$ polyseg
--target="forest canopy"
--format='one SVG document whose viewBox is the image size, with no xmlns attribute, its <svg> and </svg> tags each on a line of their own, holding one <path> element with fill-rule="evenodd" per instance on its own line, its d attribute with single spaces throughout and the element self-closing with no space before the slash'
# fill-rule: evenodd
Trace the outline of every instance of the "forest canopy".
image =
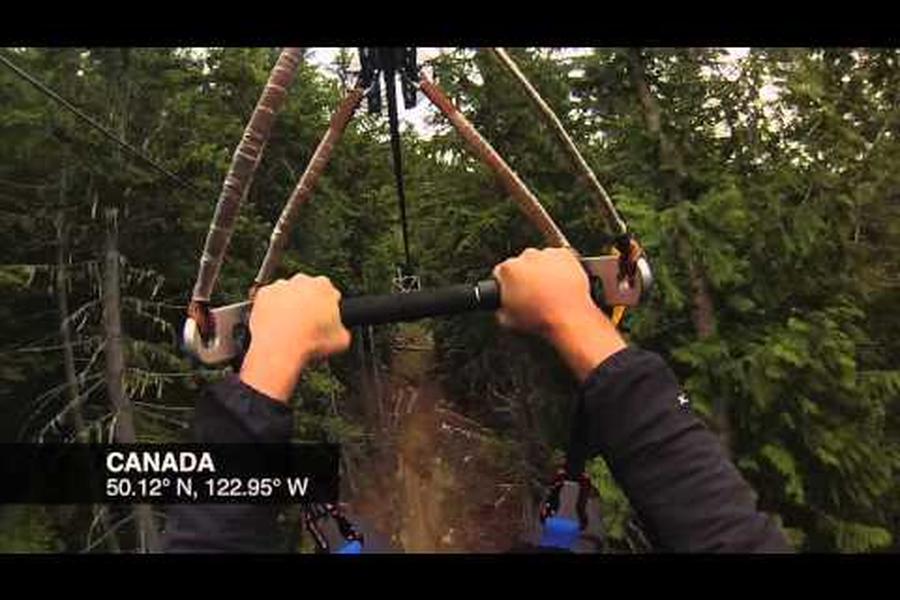
<svg viewBox="0 0 900 600">
<path fill-rule="evenodd" d="M 900 547 L 900 50 L 856 48 L 754 48 L 737 53 L 721 48 L 509 49 L 510 53 L 561 120 L 647 253 L 656 278 L 653 295 L 622 322 L 630 343 L 660 353 L 676 372 L 695 409 L 718 435 L 765 510 L 778 516 L 795 547 L 809 552 L 874 552 Z M 197 368 L 179 351 L 179 338 L 206 234 L 230 159 L 281 50 L 276 48 L 6 48 L 1 54 L 153 162 L 141 160 L 4 65 L 0 65 L 0 355 L 0 441 L 106 441 L 128 412 L 135 442 L 171 442 L 183 436 L 199 389 L 223 371 Z M 405 548 L 492 550 L 507 530 L 477 531 L 479 506 L 534 503 L 566 443 L 569 409 L 577 385 L 548 346 L 501 331 L 490 315 L 471 315 L 355 331 L 352 351 L 306 372 L 294 399 L 298 439 L 341 442 L 348 497 L 368 506 L 367 490 L 394 490 L 398 497 L 380 516 Z M 411 262 L 424 287 L 478 281 L 501 261 L 543 241 L 496 180 L 438 112 L 416 109 L 415 124 L 401 128 Z M 404 254 L 385 115 L 360 110 L 350 123 L 289 238 L 278 276 L 301 272 L 328 276 L 344 294 L 389 293 Z M 443 49 L 424 60 L 425 68 L 533 191 L 581 253 L 608 252 L 611 229 L 513 79 L 482 49 Z M 334 49 L 325 65 L 307 48 L 243 204 L 213 299 L 215 305 L 244 300 L 265 254 L 271 230 L 358 68 L 353 49 Z M 95 507 L 1 506 L 0 551 L 132 551 L 148 541 L 134 532 L 159 525 L 162 514 Z M 602 460 L 591 462 L 591 476 L 601 492 L 610 551 L 639 551 L 634 515 Z M 427 398 L 430 413 L 480 441 L 460 452 L 477 458 L 469 471 L 453 467 L 456 444 L 410 434 L 433 426 L 403 415 L 421 415 Z M 403 516 L 421 503 L 443 507 L 419 530 Z M 419 499 L 412 487 L 424 468 L 436 490 Z M 415 461 L 432 453 L 445 462 L 425 467 Z M 528 516 L 509 509 L 510 529 Z M 479 478 L 488 491 L 465 493 Z"/>
</svg>

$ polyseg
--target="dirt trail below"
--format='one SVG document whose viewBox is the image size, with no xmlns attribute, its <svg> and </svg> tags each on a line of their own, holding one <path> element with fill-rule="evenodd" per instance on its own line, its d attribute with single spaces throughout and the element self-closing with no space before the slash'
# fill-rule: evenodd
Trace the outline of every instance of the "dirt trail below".
<svg viewBox="0 0 900 600">
<path fill-rule="evenodd" d="M 348 500 L 352 511 L 360 515 L 385 539 L 389 539 L 393 550 L 407 552 L 501 552 L 510 548 L 522 533 L 532 514 L 531 502 L 524 497 L 523 488 L 498 460 L 500 446 L 495 437 L 477 423 L 450 409 L 440 388 L 431 375 L 434 357 L 432 340 L 424 328 L 411 326 L 395 338 L 389 377 L 384 384 L 379 449 L 370 456 L 354 465 L 355 478 L 362 483 L 356 495 Z"/>
</svg>

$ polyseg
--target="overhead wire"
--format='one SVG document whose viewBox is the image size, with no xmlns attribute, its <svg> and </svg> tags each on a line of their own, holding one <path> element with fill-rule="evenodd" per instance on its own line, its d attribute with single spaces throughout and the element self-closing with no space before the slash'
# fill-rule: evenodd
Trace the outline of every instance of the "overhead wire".
<svg viewBox="0 0 900 600">
<path fill-rule="evenodd" d="M 30 84 L 44 95 L 56 102 L 80 120 L 123 149 L 133 157 L 144 163 L 180 186 L 198 195 L 206 195 L 192 184 L 182 179 L 136 148 L 119 137 L 98 121 L 85 113 L 58 93 L 0 53 L 0 62 L 21 78 Z"/>
</svg>

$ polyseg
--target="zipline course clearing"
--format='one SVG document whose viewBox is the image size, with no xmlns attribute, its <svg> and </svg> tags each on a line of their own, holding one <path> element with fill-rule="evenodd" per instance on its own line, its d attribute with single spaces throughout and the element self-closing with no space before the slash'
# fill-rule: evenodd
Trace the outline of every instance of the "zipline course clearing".
<svg viewBox="0 0 900 600">
<path fill-rule="evenodd" d="M 360 483 L 357 495 L 346 498 L 353 516 L 359 515 L 397 550 L 408 552 L 502 552 L 508 550 L 532 522 L 534 500 L 525 494 L 524 482 L 516 480 L 515 474 L 501 467 L 495 456 L 500 442 L 486 429 L 452 409 L 433 373 L 434 353 L 430 332 L 423 323 L 398 325 L 385 384 L 383 426 L 375 454 L 353 463 L 353 478 Z"/>
</svg>

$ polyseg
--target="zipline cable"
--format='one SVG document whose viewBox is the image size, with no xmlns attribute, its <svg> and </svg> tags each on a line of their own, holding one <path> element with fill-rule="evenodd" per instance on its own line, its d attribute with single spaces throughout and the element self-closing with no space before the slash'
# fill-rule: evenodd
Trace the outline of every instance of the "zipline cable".
<svg viewBox="0 0 900 600">
<path fill-rule="evenodd" d="M 52 99 L 65 108 L 79 119 L 90 126 L 125 150 L 134 157 L 145 163 L 174 182 L 198 195 L 204 195 L 204 193 L 194 186 L 168 170 L 120 138 L 93 118 L 83 112 L 52 89 L 1 54 L 0 61 L 17 75 L 29 83 L 46 96 Z"/>
</svg>

